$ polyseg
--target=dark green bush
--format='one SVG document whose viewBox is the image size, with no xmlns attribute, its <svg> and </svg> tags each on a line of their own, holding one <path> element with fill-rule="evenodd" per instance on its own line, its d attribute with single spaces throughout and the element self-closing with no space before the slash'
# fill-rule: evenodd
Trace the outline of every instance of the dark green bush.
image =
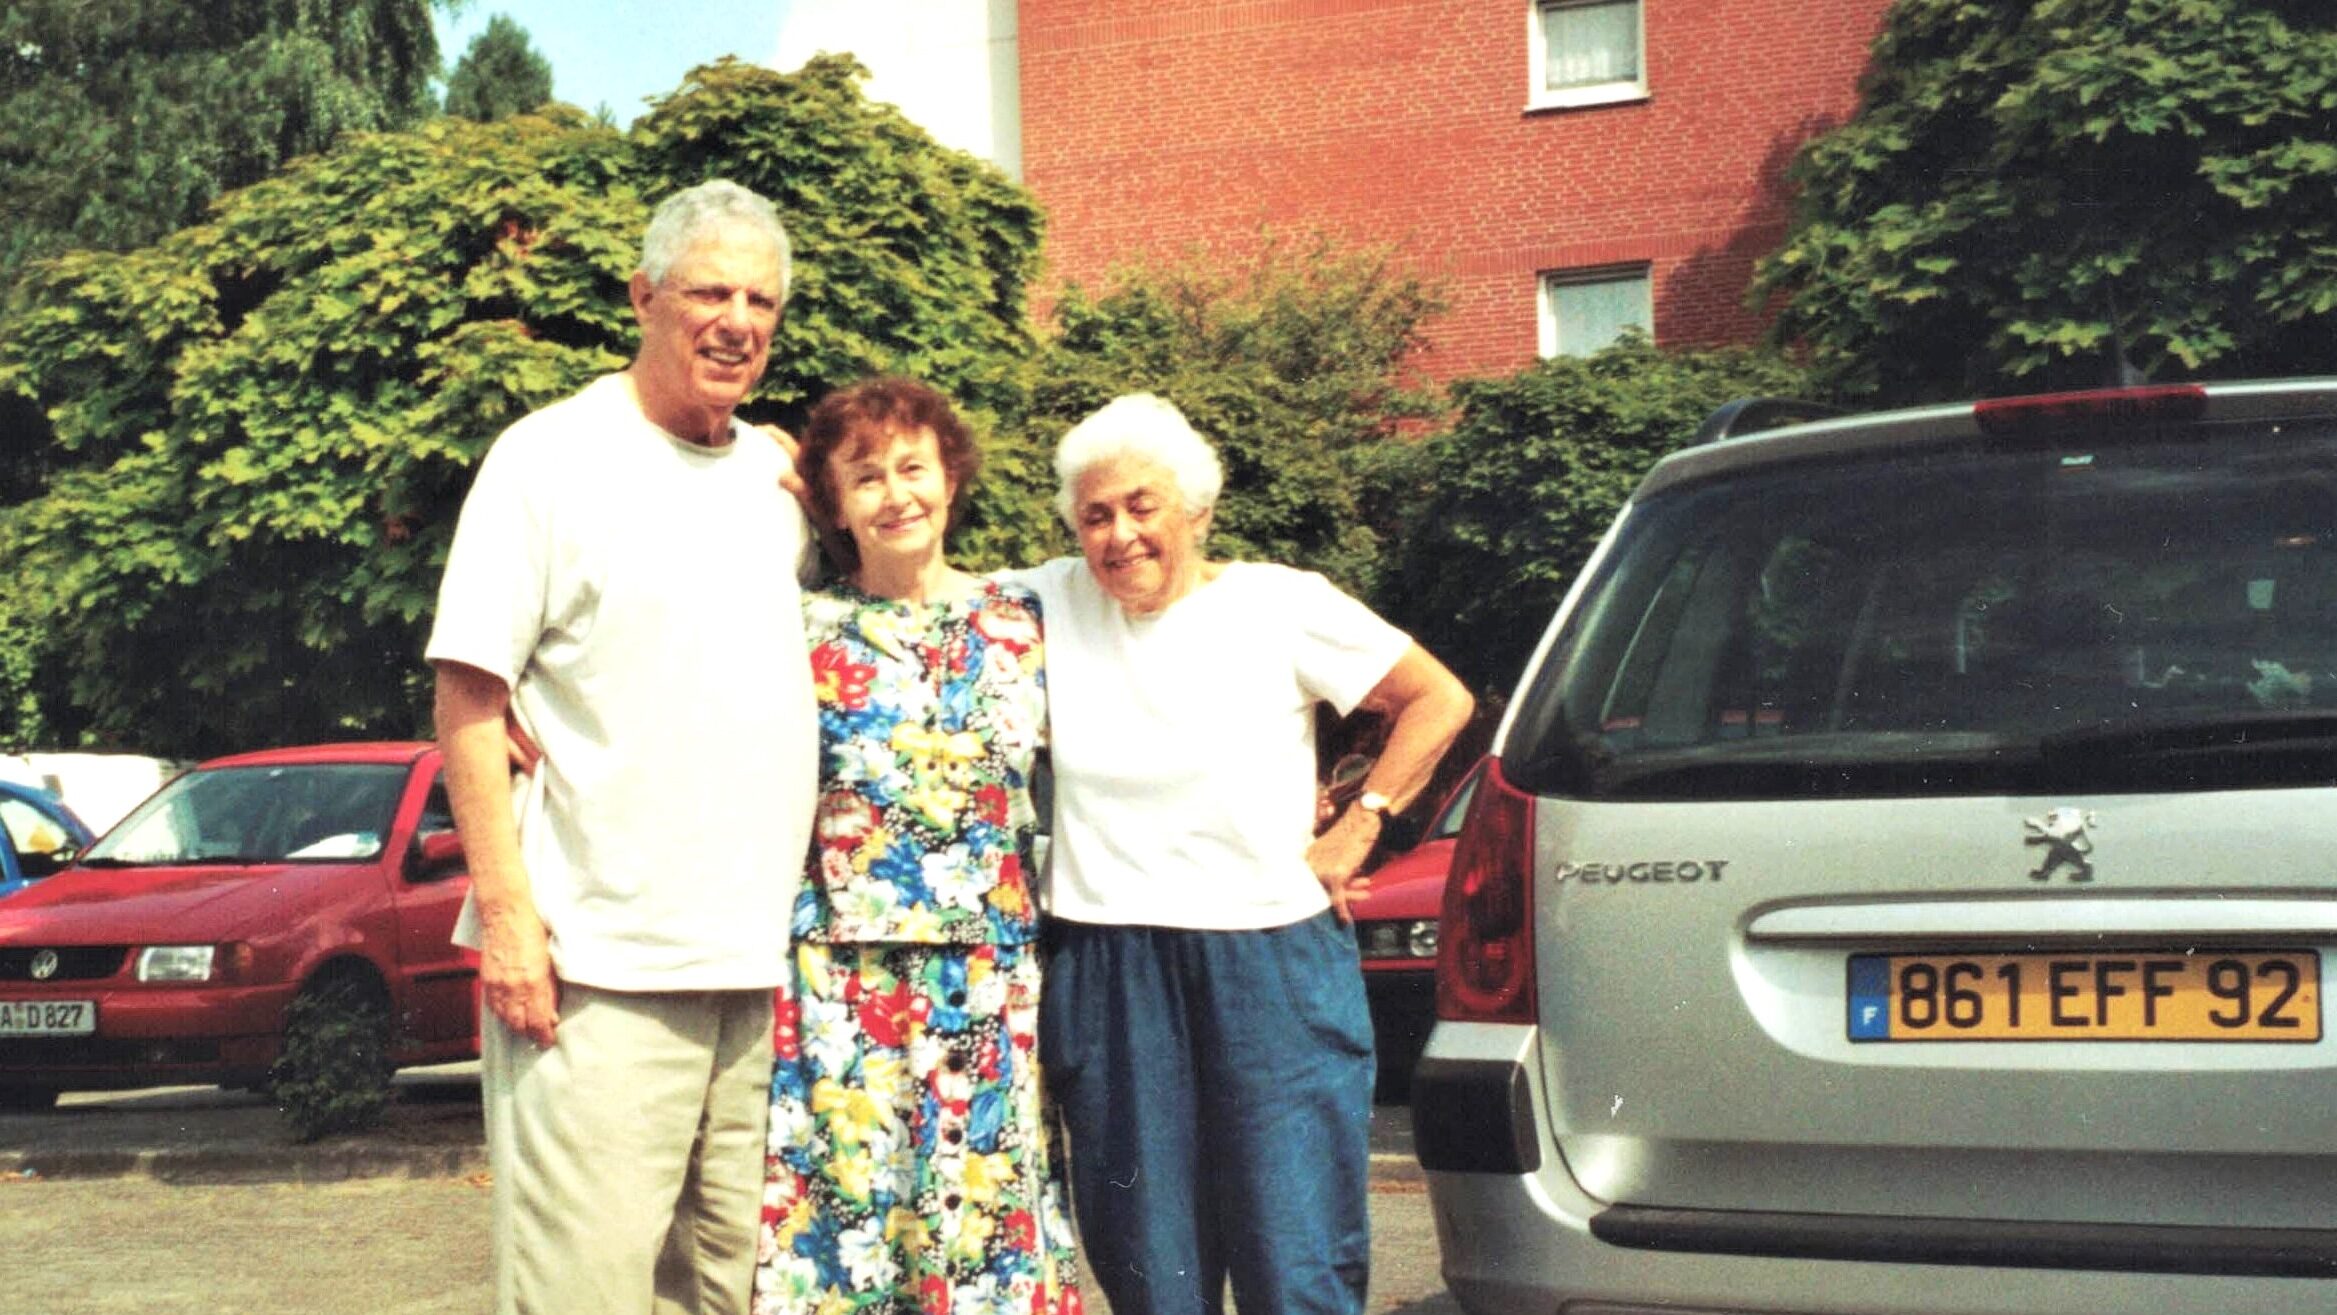
<svg viewBox="0 0 2337 1315">
<path fill-rule="evenodd" d="M 389 1103 L 392 1068 L 388 1056 L 389 1011 L 377 988 L 347 977 L 328 980 L 304 990 L 289 1008 L 281 1054 L 270 1072 L 270 1085 L 278 1108 L 298 1141 L 309 1142 L 333 1133 L 360 1131 L 379 1123 Z"/>
</svg>

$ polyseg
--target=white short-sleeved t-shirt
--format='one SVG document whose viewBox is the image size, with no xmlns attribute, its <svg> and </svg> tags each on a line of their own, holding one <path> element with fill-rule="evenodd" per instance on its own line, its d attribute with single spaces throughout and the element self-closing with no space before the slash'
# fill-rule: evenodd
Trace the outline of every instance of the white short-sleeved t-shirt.
<svg viewBox="0 0 2337 1315">
<path fill-rule="evenodd" d="M 1286 925 L 1326 909 L 1328 898 L 1305 860 L 1315 820 L 1314 704 L 1326 700 L 1344 714 L 1369 694 L 1409 647 L 1410 638 L 1316 574 L 1268 564 L 1234 563 L 1156 616 L 1131 617 L 1103 591 L 1081 559 L 1065 557 L 1017 575 L 1040 595 L 1045 622 L 1055 788 L 1049 913 L 1079 922 L 1195 929 L 1254 929 Z"/>
<path fill-rule="evenodd" d="M 643 416 L 628 379 L 620 373 L 516 422 L 490 448 L 459 518 L 426 654 L 501 676 L 544 755 L 533 777 L 518 786 L 521 853 L 560 978 L 610 990 L 762 989 L 785 980 L 788 920 L 808 848 L 816 781 L 817 732 L 796 575 L 810 541 L 802 512 L 777 482 L 787 463 L 775 445 L 735 424 L 730 444 L 712 449 L 682 443 Z M 476 911 L 466 907 L 456 940 L 477 946 Z"/>
</svg>

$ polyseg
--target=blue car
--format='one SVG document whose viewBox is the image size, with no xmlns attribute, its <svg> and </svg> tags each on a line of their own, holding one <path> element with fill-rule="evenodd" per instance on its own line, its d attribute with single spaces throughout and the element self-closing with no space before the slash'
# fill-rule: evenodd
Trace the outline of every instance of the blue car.
<svg viewBox="0 0 2337 1315">
<path fill-rule="evenodd" d="M 45 790 L 0 780 L 0 829 L 7 843 L 0 845 L 0 901 L 69 865 L 95 838 L 90 830 L 57 796 Z"/>
</svg>

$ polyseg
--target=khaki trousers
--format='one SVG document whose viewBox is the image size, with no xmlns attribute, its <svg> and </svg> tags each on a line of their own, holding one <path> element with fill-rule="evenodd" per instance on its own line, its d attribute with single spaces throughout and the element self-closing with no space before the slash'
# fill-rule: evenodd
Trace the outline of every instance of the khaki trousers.
<svg viewBox="0 0 2337 1315">
<path fill-rule="evenodd" d="M 765 1133 L 773 1059 L 771 991 L 622 993 L 563 983 L 556 1044 L 547 1050 L 509 1032 L 489 1011 L 481 1021 L 482 1083 L 492 1187 L 496 1308 L 501 1315 L 744 1315 L 749 1303 L 765 1164 Z"/>
</svg>

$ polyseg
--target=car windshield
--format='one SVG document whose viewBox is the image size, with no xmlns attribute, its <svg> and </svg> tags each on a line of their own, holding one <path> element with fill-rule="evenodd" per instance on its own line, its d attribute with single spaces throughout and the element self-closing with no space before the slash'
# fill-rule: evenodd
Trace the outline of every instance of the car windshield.
<svg viewBox="0 0 2337 1315">
<path fill-rule="evenodd" d="M 397 764 L 303 764 L 220 768 L 190 772 L 172 781 L 124 820 L 82 858 L 86 866 L 136 866 L 193 863 L 261 863 L 364 860 L 380 855 L 406 772 Z"/>
<path fill-rule="evenodd" d="M 1993 448 L 1985 443 L 1786 464 L 1668 488 L 1632 508 L 1555 650 L 1572 656 L 1544 673 L 1522 707 L 1508 755 L 1521 782 L 1544 793 L 1633 798 L 1765 798 L 2301 784 L 2337 781 L 2337 425 L 2321 421 L 2213 425 Z"/>
</svg>

